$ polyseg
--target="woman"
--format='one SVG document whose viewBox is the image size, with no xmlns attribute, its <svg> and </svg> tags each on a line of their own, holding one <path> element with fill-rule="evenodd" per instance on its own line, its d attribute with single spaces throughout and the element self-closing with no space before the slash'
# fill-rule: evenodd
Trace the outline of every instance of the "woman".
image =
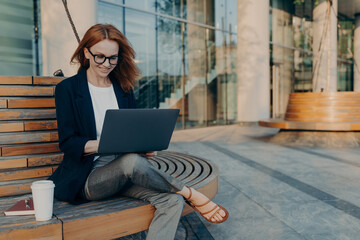
<svg viewBox="0 0 360 240">
<path fill-rule="evenodd" d="M 173 239 L 183 208 L 184 203 L 183 198 L 208 221 L 216 223 L 225 221 L 229 215 L 225 209 L 211 201 L 205 196 L 194 189 L 185 186 L 182 182 L 155 168 L 147 159 L 155 156 L 156 152 L 145 153 L 141 155 L 133 153 L 108 156 L 97 156 L 100 135 L 106 109 L 131 108 L 136 108 L 134 95 L 132 89 L 139 72 L 134 62 L 134 52 L 124 35 L 112 25 L 97 24 L 91 27 L 86 33 L 72 57 L 71 62 L 78 62 L 80 66 L 77 75 L 64 80 L 57 85 L 55 92 L 56 112 L 58 124 L 59 140 L 59 146 L 64 155 L 62 163 L 50 178 L 55 184 L 55 197 L 61 200 L 76 203 L 106 198 L 118 193 L 127 196 L 150 202 L 156 209 L 154 217 L 148 232 L 147 239 Z"/>
</svg>

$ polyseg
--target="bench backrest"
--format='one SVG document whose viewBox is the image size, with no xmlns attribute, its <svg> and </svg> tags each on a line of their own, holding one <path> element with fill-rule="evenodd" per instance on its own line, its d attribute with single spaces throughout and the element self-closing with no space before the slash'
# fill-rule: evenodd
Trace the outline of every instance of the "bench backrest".
<svg viewBox="0 0 360 240">
<path fill-rule="evenodd" d="M 29 76 L 19 77 L 12 77 L 0 76 L 0 184 L 0 197 L 19 195 L 31 192 L 30 186 L 33 181 L 41 179 L 45 179 L 52 174 L 62 159 L 62 155 L 59 150 L 54 96 L 55 85 L 64 79 L 63 78 L 53 77 L 33 77 Z"/>
</svg>

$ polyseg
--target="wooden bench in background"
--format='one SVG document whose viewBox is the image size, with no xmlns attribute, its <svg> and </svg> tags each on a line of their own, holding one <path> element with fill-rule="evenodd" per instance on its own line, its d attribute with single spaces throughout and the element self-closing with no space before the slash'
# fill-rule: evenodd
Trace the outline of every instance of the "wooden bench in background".
<svg viewBox="0 0 360 240">
<path fill-rule="evenodd" d="M 319 93 L 309 92 L 307 93 L 294 93 L 290 94 L 286 113 L 284 118 L 267 119 L 259 121 L 259 125 L 265 127 L 278 128 L 286 130 L 300 130 L 323 131 L 360 131 L 360 92 L 331 92 L 327 93 L 323 92 Z"/>
<path fill-rule="evenodd" d="M 280 129 L 279 133 L 268 139 L 273 143 L 298 146 L 336 148 L 360 147 L 360 92 L 308 92 L 306 93 L 294 93 L 290 94 L 287 109 L 284 118 L 267 119 L 259 121 L 260 126 Z"/>
<path fill-rule="evenodd" d="M 34 181 L 44 179 L 51 175 L 61 161 L 63 155 L 59 150 L 54 98 L 54 90 L 57 83 L 63 80 L 63 78 L 44 77 L 0 77 L 0 214 L 0 239 L 37 239 L 41 238 L 52 239 L 111 239 L 121 237 L 148 229 L 150 223 L 153 216 L 154 209 L 150 204 L 136 200 L 119 196 L 101 201 L 95 201 L 80 205 L 74 205 L 54 200 L 54 215 L 51 220 L 43 222 L 36 222 L 34 216 L 4 216 L 3 212 L 19 200 L 31 196 L 30 184 Z M 178 178 L 212 198 L 216 195 L 218 188 L 218 171 L 216 167 L 203 159 L 193 156 L 180 153 L 164 151 L 151 161 L 154 165 L 173 176 Z M 189 214 L 193 210 L 186 206 L 182 215 Z"/>
</svg>

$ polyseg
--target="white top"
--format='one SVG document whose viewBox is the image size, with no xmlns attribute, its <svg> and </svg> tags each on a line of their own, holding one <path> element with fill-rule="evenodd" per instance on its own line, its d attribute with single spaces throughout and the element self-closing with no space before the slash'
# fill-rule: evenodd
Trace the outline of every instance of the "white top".
<svg viewBox="0 0 360 240">
<path fill-rule="evenodd" d="M 96 126 L 97 141 L 98 139 L 99 141 L 105 116 L 106 110 L 111 109 L 119 109 L 115 93 L 112 85 L 109 87 L 97 87 L 88 82 L 89 89 L 92 101 L 94 111 Z"/>
<path fill-rule="evenodd" d="M 111 109 L 119 109 L 115 93 L 112 85 L 109 87 L 97 87 L 88 82 L 89 89 L 92 101 L 95 118 L 96 128 L 97 140 L 99 140 L 101 133 L 104 120 L 105 116 L 106 110 Z M 104 156 L 95 156 L 94 161 L 101 159 L 103 159 L 102 162 L 106 163 L 110 162 L 116 158 L 116 155 L 108 155 Z"/>
</svg>

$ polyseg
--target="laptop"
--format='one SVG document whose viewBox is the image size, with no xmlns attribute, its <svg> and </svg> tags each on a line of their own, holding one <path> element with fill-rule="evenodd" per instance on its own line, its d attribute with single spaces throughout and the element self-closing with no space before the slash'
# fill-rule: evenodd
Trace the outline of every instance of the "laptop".
<svg viewBox="0 0 360 240">
<path fill-rule="evenodd" d="M 134 152 L 139 152 L 158 151 L 167 149 L 179 114 L 179 109 L 115 109 L 106 111 L 104 122 L 100 138 L 98 153 L 105 154 L 110 154 Z"/>
</svg>

